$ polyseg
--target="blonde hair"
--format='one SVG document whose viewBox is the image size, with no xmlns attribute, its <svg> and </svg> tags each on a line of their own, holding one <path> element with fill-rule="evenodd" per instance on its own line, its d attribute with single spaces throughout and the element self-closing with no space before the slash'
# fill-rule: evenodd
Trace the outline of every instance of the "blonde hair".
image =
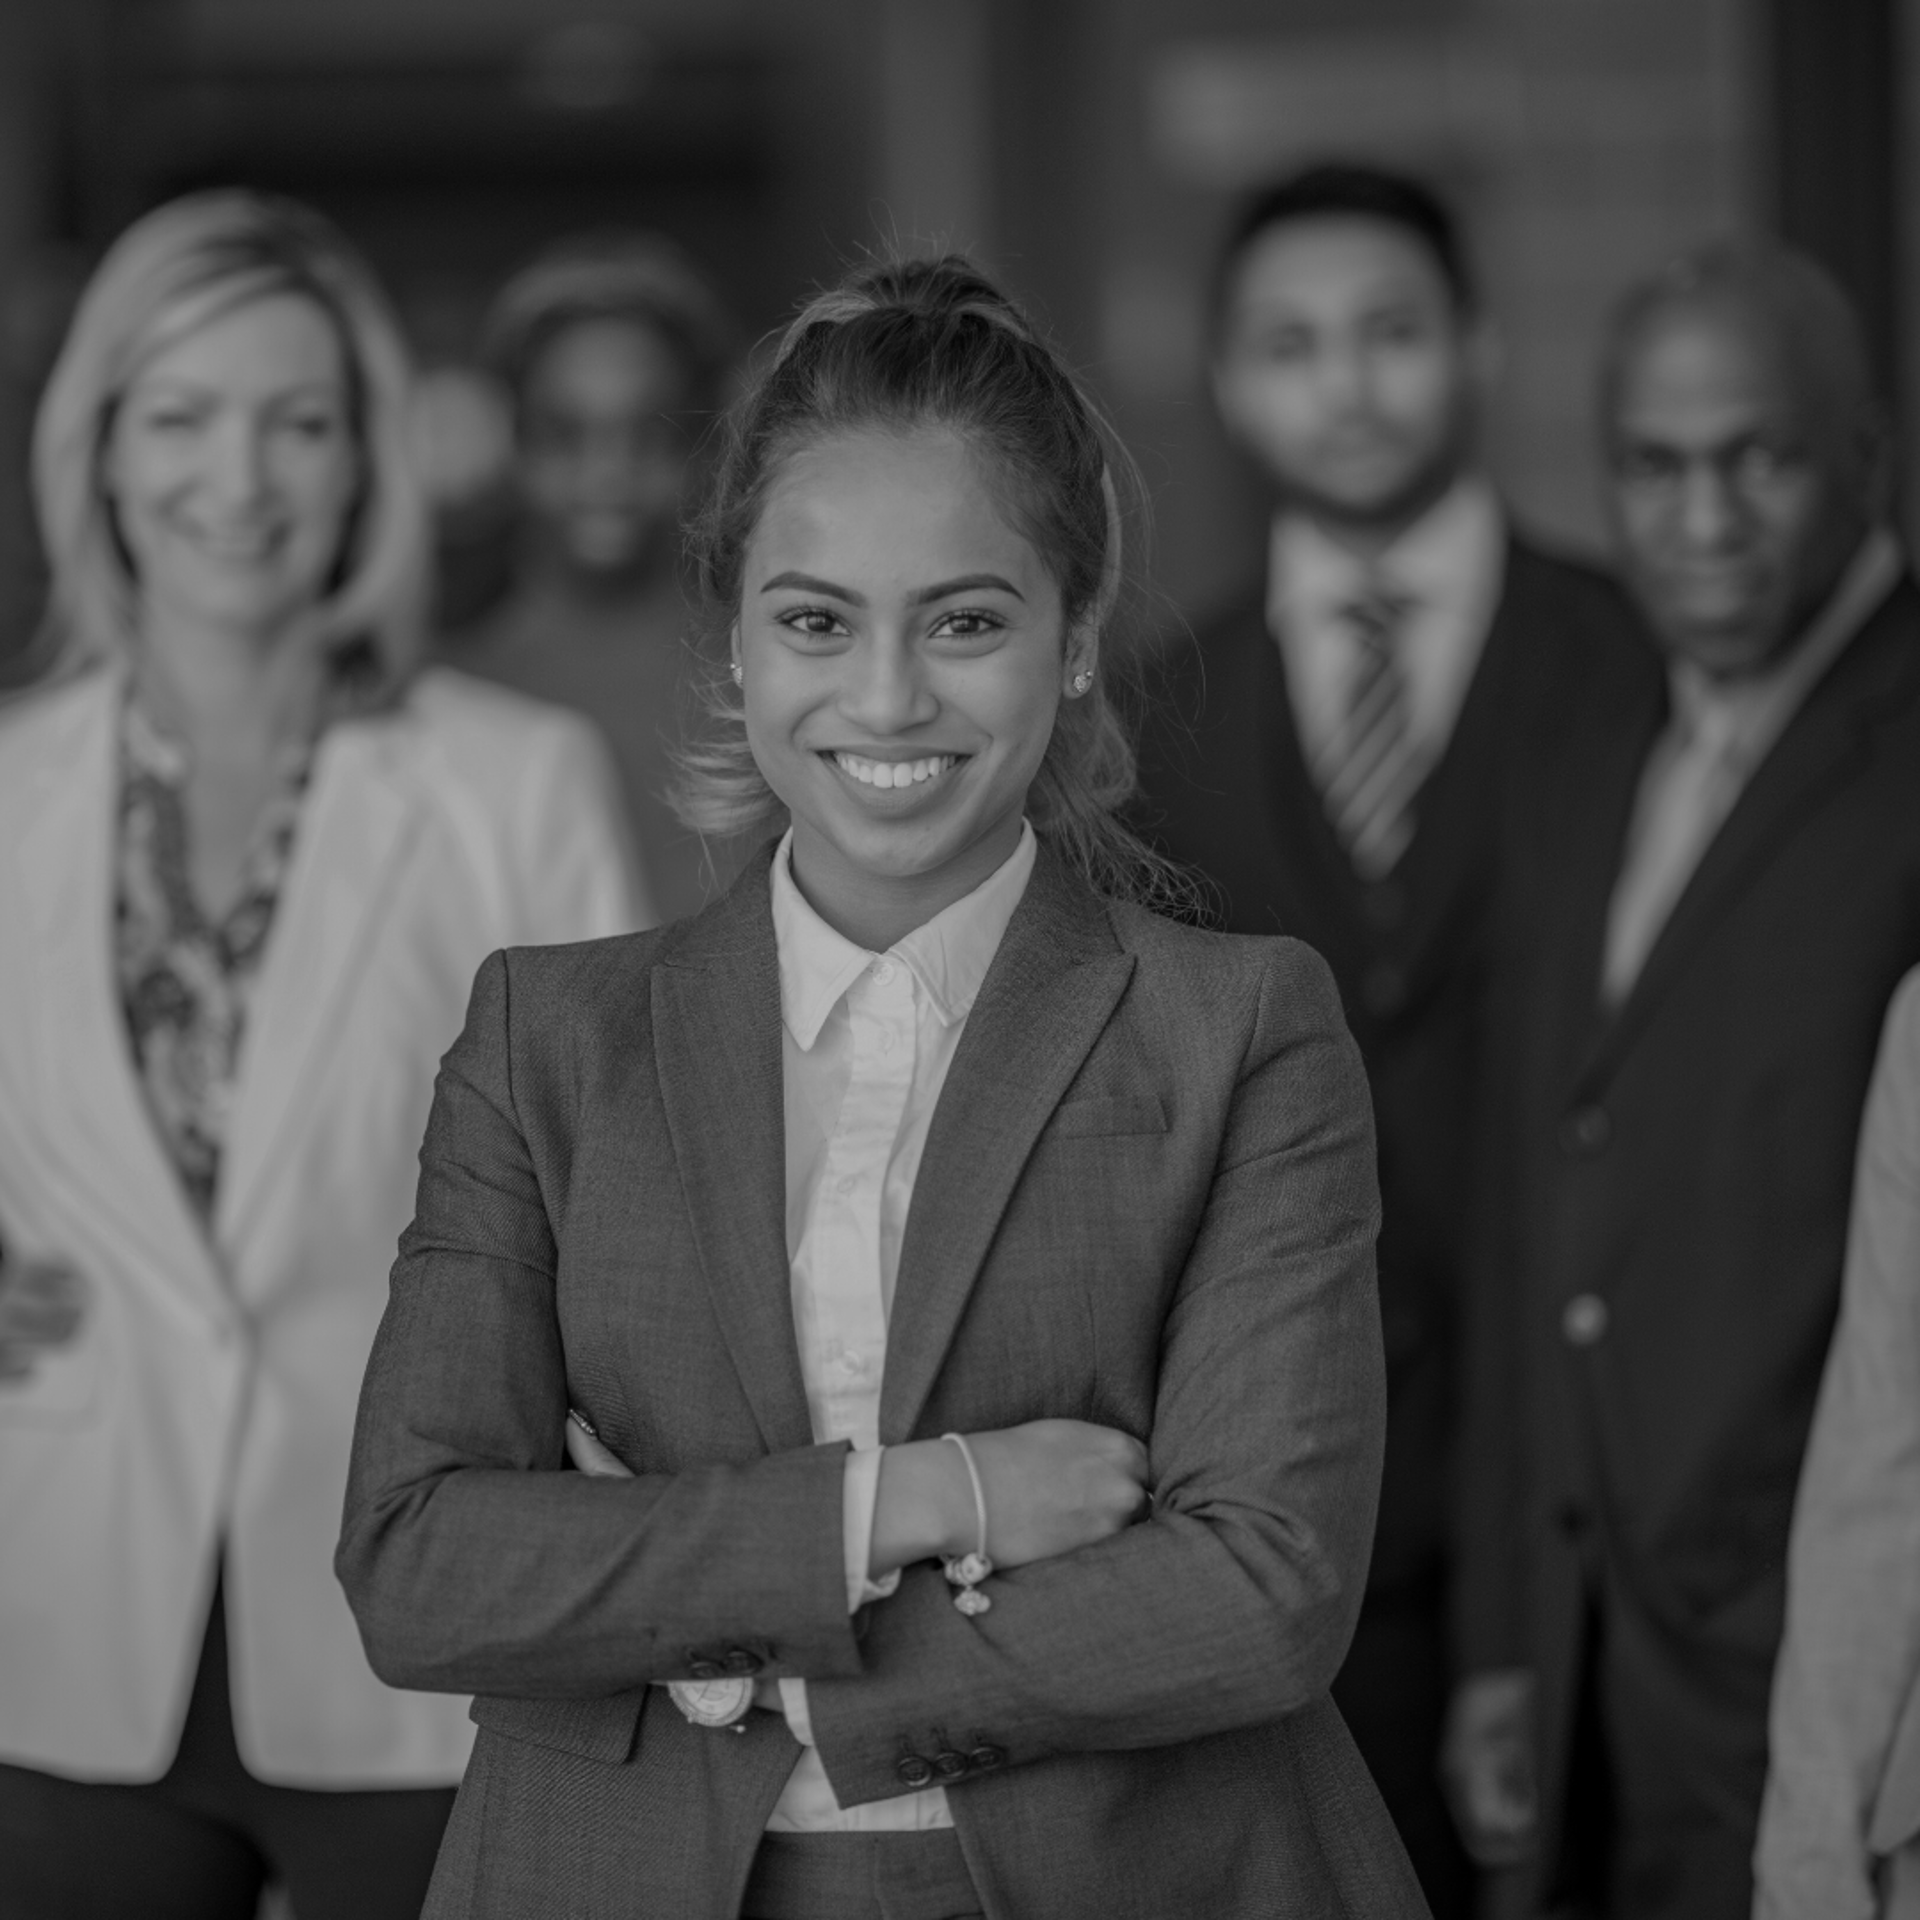
<svg viewBox="0 0 1920 1920">
<path fill-rule="evenodd" d="M 90 279 L 39 407 L 33 439 L 34 501 L 52 573 L 51 642 L 57 666 L 71 669 L 129 653 L 138 640 L 139 593 L 104 480 L 103 461 L 117 411 L 133 379 L 155 354 L 236 309 L 276 295 L 295 294 L 319 306 L 337 330 L 346 367 L 349 421 L 362 472 L 340 553 L 318 610 L 321 639 L 371 697 L 389 696 L 405 684 L 423 645 L 428 552 L 425 509 L 406 446 L 411 367 L 397 324 L 371 271 L 330 223 L 297 202 L 225 189 L 182 197 L 143 217 L 120 236 Z"/>
<path fill-rule="evenodd" d="M 1124 582 L 1122 502 L 1143 498 L 1131 460 L 1093 402 L 1022 311 L 963 257 L 868 264 L 805 306 L 725 419 L 719 456 L 689 540 L 715 651 L 738 613 L 745 551 L 773 478 L 795 451 L 818 438 L 862 428 L 942 427 L 972 445 L 1004 481 L 1007 508 L 1056 581 L 1068 627 L 1085 626 L 1104 641 Z M 1026 805 L 1037 834 L 1099 892 L 1180 908 L 1190 890 L 1178 872 L 1129 831 L 1117 815 L 1137 783 L 1131 738 L 1109 689 L 1121 666 L 1120 648 L 1102 647 L 1100 669 L 1084 696 L 1063 701 Z M 728 834 L 776 825 L 783 812 L 750 753 L 742 698 L 715 659 L 704 696 L 706 731 L 681 752 L 675 804 L 684 821 L 703 833 Z"/>
</svg>

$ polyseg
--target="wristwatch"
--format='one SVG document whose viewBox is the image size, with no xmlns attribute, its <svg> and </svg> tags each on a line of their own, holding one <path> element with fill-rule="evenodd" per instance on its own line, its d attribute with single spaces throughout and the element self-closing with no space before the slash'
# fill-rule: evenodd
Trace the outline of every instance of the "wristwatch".
<svg viewBox="0 0 1920 1920">
<path fill-rule="evenodd" d="M 753 1705 L 755 1682 L 749 1677 L 721 1677 L 704 1680 L 677 1680 L 666 1683 L 668 1691 L 685 1718 L 694 1725 L 714 1728 L 731 1727 L 744 1731 L 739 1725 Z"/>
</svg>

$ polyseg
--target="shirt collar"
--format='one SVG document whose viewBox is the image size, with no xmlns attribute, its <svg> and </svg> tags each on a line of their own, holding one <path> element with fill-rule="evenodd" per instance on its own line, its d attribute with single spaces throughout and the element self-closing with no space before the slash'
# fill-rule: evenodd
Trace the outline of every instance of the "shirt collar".
<svg viewBox="0 0 1920 1920">
<path fill-rule="evenodd" d="M 1497 580 L 1505 541 L 1505 518 L 1491 485 L 1478 474 L 1466 474 L 1372 563 L 1359 556 L 1302 513 L 1281 512 L 1272 523 L 1269 558 L 1269 614 L 1276 623 L 1289 619 L 1324 620 L 1377 584 L 1383 584 L 1424 609 L 1477 605 L 1489 580 Z"/>
<path fill-rule="evenodd" d="M 1904 559 L 1897 539 L 1889 529 L 1880 526 L 1869 533 L 1844 571 L 1834 591 L 1801 638 L 1780 660 L 1760 673 L 1735 680 L 1715 680 L 1681 658 L 1674 659 L 1669 670 L 1673 704 L 1690 731 L 1724 740 L 1732 750 L 1753 755 L 1763 752 L 1825 672 L 1883 602 L 1899 579 Z"/>
<path fill-rule="evenodd" d="M 1023 821 L 1019 843 L 1006 861 L 978 887 L 899 940 L 885 955 L 909 968 L 942 1024 L 951 1026 L 968 1014 L 1032 874 L 1038 847 L 1030 824 Z M 805 899 L 791 875 L 791 828 L 777 847 L 771 870 L 771 905 L 780 977 L 783 1022 L 798 1047 L 810 1052 L 833 1009 L 880 955 L 856 945 L 825 922 Z"/>
</svg>

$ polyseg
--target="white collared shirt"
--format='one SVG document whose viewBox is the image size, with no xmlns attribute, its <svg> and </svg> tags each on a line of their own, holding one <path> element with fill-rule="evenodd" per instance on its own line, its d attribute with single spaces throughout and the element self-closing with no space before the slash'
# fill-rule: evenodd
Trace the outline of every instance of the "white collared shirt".
<svg viewBox="0 0 1920 1920">
<path fill-rule="evenodd" d="M 1347 720 L 1362 651 L 1345 609 L 1382 587 L 1408 603 L 1397 656 L 1405 677 L 1409 737 L 1429 766 L 1443 755 L 1475 670 L 1503 590 L 1506 547 L 1505 517 L 1490 484 L 1476 475 L 1463 476 L 1430 510 L 1371 563 L 1337 541 L 1306 516 L 1283 511 L 1273 522 L 1269 548 L 1267 619 L 1281 654 L 1302 748 L 1310 765 L 1319 763 L 1337 747 Z"/>
<path fill-rule="evenodd" d="M 878 1428 L 890 1313 L 909 1204 L 931 1120 L 968 1015 L 1034 868 L 1037 842 L 1025 822 L 1015 851 L 984 883 L 877 956 L 830 928 L 804 899 L 790 872 L 791 832 L 771 863 L 772 910 L 782 1001 L 788 1243 L 795 1332 L 815 1442 L 850 1441 L 843 1514 L 850 1610 L 894 1591 L 898 1573 L 877 1584 L 866 1580 L 881 1458 Z M 776 1831 L 900 1831 L 952 1826 L 943 1788 L 842 1810 L 811 1741 L 804 1680 L 779 1683 L 789 1725 L 806 1747 L 768 1823 Z"/>
<path fill-rule="evenodd" d="M 1865 539 L 1820 614 L 1781 661 L 1758 674 L 1718 681 L 1681 658 L 1669 665 L 1672 715 L 1642 774 L 1622 866 L 1611 898 L 1601 984 L 1603 1002 L 1612 1007 L 1625 999 L 1679 898 L 1749 781 L 1820 679 L 1884 600 L 1899 578 L 1903 559 L 1894 535 L 1882 527 Z"/>
</svg>

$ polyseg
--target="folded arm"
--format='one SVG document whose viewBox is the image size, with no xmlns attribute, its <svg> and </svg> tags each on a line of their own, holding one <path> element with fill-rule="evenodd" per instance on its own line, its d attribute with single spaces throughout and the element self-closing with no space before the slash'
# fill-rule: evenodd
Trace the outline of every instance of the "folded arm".
<svg viewBox="0 0 1920 1920">
<path fill-rule="evenodd" d="M 416 1217 L 402 1240 L 389 1302 L 364 1381 L 337 1566 L 376 1672 L 394 1686 L 532 1696 L 590 1696 L 688 1674 L 704 1658 L 745 1651 L 766 1674 L 858 1672 L 842 1557 L 843 1447 L 818 1447 L 618 1481 L 563 1471 L 568 1385 L 555 1297 L 556 1246 L 543 1194 L 513 1103 L 506 957 L 497 953 L 479 972 L 465 1030 L 443 1063 L 425 1143 Z"/>
<path fill-rule="evenodd" d="M 1154 1516 L 1095 1545 L 1024 1566 L 991 1582 L 992 1611 L 970 1620 L 956 1612 L 937 1569 L 910 1567 L 896 1596 L 867 1614 L 860 1678 L 810 1677 L 811 1729 L 842 1805 L 898 1795 L 901 1751 L 936 1752 L 943 1740 L 996 1747 L 1013 1764 L 1056 1752 L 1165 1745 L 1280 1717 L 1324 1691 L 1344 1655 L 1362 1594 L 1377 1496 L 1384 1413 L 1384 1380 L 1373 1256 L 1377 1209 L 1370 1107 L 1363 1075 L 1324 968 L 1299 947 L 1275 956 L 1266 974 L 1203 1219 L 1166 1324 L 1151 1440 Z"/>
</svg>

